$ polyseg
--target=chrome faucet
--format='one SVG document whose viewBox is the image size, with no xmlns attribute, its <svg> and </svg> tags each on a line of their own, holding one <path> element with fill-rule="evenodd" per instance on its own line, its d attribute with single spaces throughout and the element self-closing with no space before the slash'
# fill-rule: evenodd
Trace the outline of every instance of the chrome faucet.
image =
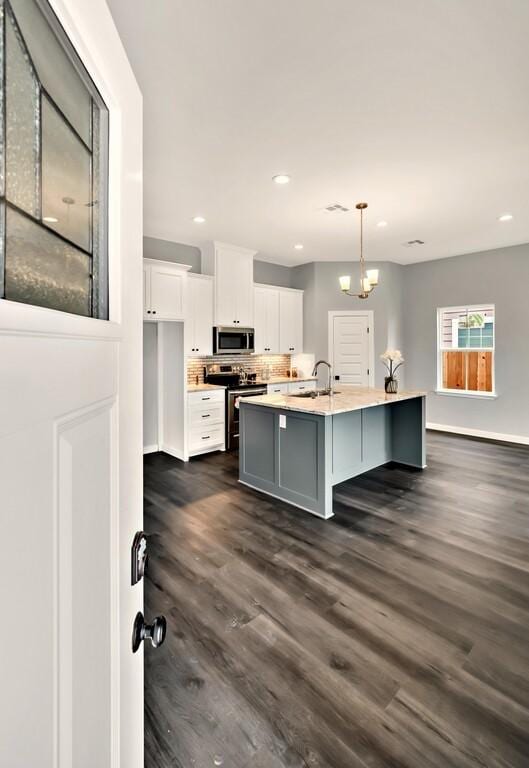
<svg viewBox="0 0 529 768">
<path fill-rule="evenodd" d="M 315 363 L 312 374 L 313 376 L 317 376 L 318 368 L 321 364 L 325 364 L 328 368 L 328 387 L 327 387 L 330 397 L 333 393 L 332 369 L 331 364 L 324 360 L 320 360 Z"/>
</svg>

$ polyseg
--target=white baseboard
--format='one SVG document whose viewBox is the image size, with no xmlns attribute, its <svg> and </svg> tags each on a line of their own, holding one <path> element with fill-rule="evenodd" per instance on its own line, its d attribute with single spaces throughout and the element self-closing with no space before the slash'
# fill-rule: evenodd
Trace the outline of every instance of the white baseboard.
<svg viewBox="0 0 529 768">
<path fill-rule="evenodd" d="M 173 447 L 164 443 L 160 447 L 160 451 L 164 452 L 180 460 L 184 461 L 188 461 L 188 457 L 184 455 L 184 451 Z"/>
<path fill-rule="evenodd" d="M 428 429 L 475 437 L 497 441 L 514 443 L 524 445 L 529 445 L 529 436 L 524 436 L 500 433 L 470 428 L 426 422 L 426 428 Z"/>
<path fill-rule="evenodd" d="M 153 445 L 144 446 L 143 451 L 144 455 L 147 454 L 159 451 L 159 447 L 157 444 Z"/>
</svg>

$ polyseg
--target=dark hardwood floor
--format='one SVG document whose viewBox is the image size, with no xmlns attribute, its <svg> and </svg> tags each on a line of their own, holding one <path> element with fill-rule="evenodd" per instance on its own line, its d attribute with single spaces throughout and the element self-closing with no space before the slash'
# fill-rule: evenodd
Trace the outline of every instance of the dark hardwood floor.
<svg viewBox="0 0 529 768">
<path fill-rule="evenodd" d="M 237 484 L 237 456 L 216 453 L 185 464 L 160 453 L 145 458 L 145 529 L 152 535 L 145 600 L 147 618 L 163 611 L 168 620 L 168 639 L 161 649 L 145 648 L 146 698 L 146 768 L 208 768 L 221 765 L 231 768 L 379 768 L 500 768 L 529 766 L 529 449 L 434 433 L 428 433 L 428 469 L 421 473 L 394 466 L 380 468 L 334 488 L 335 517 L 327 522 Z"/>
</svg>

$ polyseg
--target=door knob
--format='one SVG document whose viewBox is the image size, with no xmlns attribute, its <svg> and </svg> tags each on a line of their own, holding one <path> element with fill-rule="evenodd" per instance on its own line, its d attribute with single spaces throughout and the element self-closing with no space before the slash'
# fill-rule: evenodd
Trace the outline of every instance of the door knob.
<svg viewBox="0 0 529 768">
<path fill-rule="evenodd" d="M 134 654 L 138 650 L 143 640 L 150 639 L 152 646 L 156 648 L 163 644 L 166 634 L 167 624 L 166 619 L 163 615 L 155 617 L 152 624 L 146 624 L 142 613 L 138 612 L 134 621 L 132 637 L 132 649 Z"/>
</svg>

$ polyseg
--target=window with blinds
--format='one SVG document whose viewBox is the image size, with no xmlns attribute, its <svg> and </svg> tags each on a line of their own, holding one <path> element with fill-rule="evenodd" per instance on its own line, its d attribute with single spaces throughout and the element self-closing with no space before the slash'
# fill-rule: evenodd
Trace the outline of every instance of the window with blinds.
<svg viewBox="0 0 529 768">
<path fill-rule="evenodd" d="M 438 390 L 454 393 L 494 394 L 495 305 L 486 304 L 477 306 L 440 308 L 438 312 Z"/>
</svg>

